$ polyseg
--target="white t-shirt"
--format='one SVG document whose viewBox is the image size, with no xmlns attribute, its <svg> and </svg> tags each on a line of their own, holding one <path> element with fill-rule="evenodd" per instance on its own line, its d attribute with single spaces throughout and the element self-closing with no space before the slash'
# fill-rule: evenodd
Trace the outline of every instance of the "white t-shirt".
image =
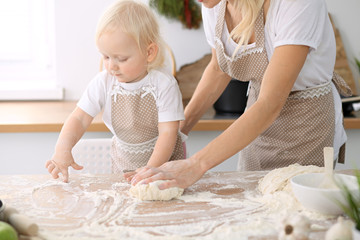
<svg viewBox="0 0 360 240">
<path fill-rule="evenodd" d="M 328 16 L 328 12 L 325 0 L 271 0 L 269 9 L 266 18 L 265 29 L 265 47 L 269 61 L 273 54 L 275 48 L 284 45 L 305 45 L 310 47 L 309 53 L 302 69 L 291 91 L 309 89 L 327 83 L 332 79 L 336 56 L 336 44 L 332 26 Z M 338 150 L 342 144 L 346 141 L 346 134 L 343 125 L 343 117 L 341 109 L 341 99 L 333 83 L 332 85 L 335 107 L 335 129 L 334 144 L 335 156 L 338 156 Z M 220 4 L 220 3 L 212 8 L 207 8 L 202 5 L 202 15 L 205 34 L 210 47 L 215 48 L 215 30 Z M 232 56 L 237 44 L 231 38 L 229 41 L 229 33 L 225 20 L 224 22 L 224 30 L 221 37 L 227 55 Z M 257 43 L 253 43 L 248 47 L 255 47 Z M 239 54 L 242 53 L 240 48 Z"/>
<path fill-rule="evenodd" d="M 94 117 L 104 109 L 103 118 L 105 124 L 113 134 L 115 134 L 111 122 L 111 96 L 110 96 L 114 83 L 120 84 L 125 90 L 132 91 L 149 85 L 153 87 L 158 111 L 158 121 L 161 122 L 177 121 L 184 120 L 184 116 L 182 100 L 182 96 L 177 83 L 174 77 L 168 74 L 155 70 L 150 71 L 142 80 L 132 83 L 121 83 L 117 82 L 116 78 L 112 76 L 105 70 L 96 75 L 89 84 L 89 85 L 76 105 L 91 116 Z"/>
</svg>

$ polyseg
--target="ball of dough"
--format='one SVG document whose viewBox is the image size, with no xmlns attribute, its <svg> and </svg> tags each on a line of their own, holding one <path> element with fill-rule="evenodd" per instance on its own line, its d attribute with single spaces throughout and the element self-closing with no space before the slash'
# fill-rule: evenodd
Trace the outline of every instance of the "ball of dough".
<svg viewBox="0 0 360 240">
<path fill-rule="evenodd" d="M 131 195 L 141 200 L 159 200 L 166 201 L 171 200 L 171 199 L 180 197 L 183 193 L 184 189 L 176 187 L 160 190 L 158 187 L 159 184 L 166 181 L 167 180 L 157 180 L 159 181 L 155 181 L 148 184 L 143 184 L 139 183 L 136 185 L 131 187 L 129 191 L 130 191 Z"/>
</svg>

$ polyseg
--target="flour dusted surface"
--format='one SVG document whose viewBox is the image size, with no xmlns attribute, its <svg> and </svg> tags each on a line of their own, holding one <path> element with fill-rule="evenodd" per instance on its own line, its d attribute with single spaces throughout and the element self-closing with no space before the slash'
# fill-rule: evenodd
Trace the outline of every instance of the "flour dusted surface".
<svg viewBox="0 0 360 240">
<path fill-rule="evenodd" d="M 278 222 L 284 215 L 299 212 L 309 217 L 313 225 L 317 226 L 320 231 L 315 231 L 310 234 L 310 239 L 323 239 L 325 229 L 335 222 L 334 218 L 305 211 L 287 191 L 278 191 L 271 194 L 261 194 L 257 187 L 259 180 L 265 176 L 268 172 L 224 172 L 220 173 L 210 172 L 192 186 L 186 189 L 183 195 L 170 201 L 139 201 L 131 196 L 129 192 L 130 186 L 122 177 L 114 175 L 72 175 L 68 184 L 53 179 L 49 176 L 0 176 L 0 197 L 7 204 L 16 208 L 33 219 L 39 224 L 41 236 L 45 239 L 55 240 L 60 239 L 74 240 L 91 239 L 123 239 L 190 240 L 259 239 L 277 239 L 277 228 Z"/>
</svg>

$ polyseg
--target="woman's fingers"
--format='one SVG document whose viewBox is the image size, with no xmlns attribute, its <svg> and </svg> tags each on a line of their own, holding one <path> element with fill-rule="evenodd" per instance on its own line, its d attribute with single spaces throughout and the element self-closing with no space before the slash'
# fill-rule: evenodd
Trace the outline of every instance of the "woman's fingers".
<svg viewBox="0 0 360 240">
<path fill-rule="evenodd" d="M 138 182 L 146 180 L 142 183 L 149 183 L 153 181 L 153 180 L 149 179 L 154 175 L 157 174 L 160 170 L 156 168 L 148 167 L 146 167 L 142 169 L 132 178 L 131 183 L 131 184 L 135 186 Z"/>
<path fill-rule="evenodd" d="M 200 179 L 204 173 L 199 165 L 199 162 L 195 159 L 188 159 L 184 160 L 178 160 L 167 162 L 162 165 L 158 168 L 146 167 L 138 171 L 138 173 L 133 176 L 131 180 L 131 185 L 142 184 L 147 184 L 154 181 L 161 180 L 170 180 L 160 185 L 162 189 L 174 187 L 186 188 L 194 183 Z"/>
<path fill-rule="evenodd" d="M 161 180 L 167 180 L 172 179 L 168 174 L 163 171 L 162 171 L 158 169 L 151 169 L 150 172 L 151 170 L 150 176 L 146 175 L 143 176 L 145 176 L 142 181 L 139 181 L 141 185 L 142 184 L 147 184 L 154 181 Z M 148 174 L 148 172 L 147 172 L 143 174 Z"/>
<path fill-rule="evenodd" d="M 158 185 L 158 188 L 161 190 L 173 187 L 179 187 L 176 180 L 174 178 L 173 180 L 169 180 Z"/>
<path fill-rule="evenodd" d="M 163 171 L 157 168 L 152 168 L 145 171 L 141 173 L 143 174 L 139 175 L 136 175 L 137 180 L 132 181 L 133 186 L 134 185 L 139 184 L 148 184 L 155 181 L 160 180 L 168 180 L 163 183 L 159 185 L 159 189 L 163 190 L 172 187 L 180 187 L 176 179 L 169 173 L 165 171 Z"/>
<path fill-rule="evenodd" d="M 134 171 L 126 171 L 126 169 L 123 175 L 125 179 L 129 182 L 131 182 L 131 181 L 136 174 L 144 172 L 149 169 L 146 166 L 144 167 L 139 168 Z"/>
<path fill-rule="evenodd" d="M 131 182 L 132 179 L 136 174 L 135 170 L 134 172 L 127 172 L 123 174 L 124 177 L 127 182 Z"/>
</svg>

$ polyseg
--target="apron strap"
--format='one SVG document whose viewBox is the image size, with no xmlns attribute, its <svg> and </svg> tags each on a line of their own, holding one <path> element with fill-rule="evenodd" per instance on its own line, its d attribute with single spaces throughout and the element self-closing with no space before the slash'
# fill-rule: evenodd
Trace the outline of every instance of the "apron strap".
<svg viewBox="0 0 360 240">
<path fill-rule="evenodd" d="M 334 71 L 333 74 L 332 80 L 334 83 L 336 88 L 340 94 L 341 95 L 345 97 L 353 96 L 352 95 L 352 91 L 348 85 L 342 77 Z"/>
<path fill-rule="evenodd" d="M 345 162 L 345 149 L 346 143 L 345 143 L 340 147 L 338 157 L 338 163 L 344 164 Z"/>
</svg>

